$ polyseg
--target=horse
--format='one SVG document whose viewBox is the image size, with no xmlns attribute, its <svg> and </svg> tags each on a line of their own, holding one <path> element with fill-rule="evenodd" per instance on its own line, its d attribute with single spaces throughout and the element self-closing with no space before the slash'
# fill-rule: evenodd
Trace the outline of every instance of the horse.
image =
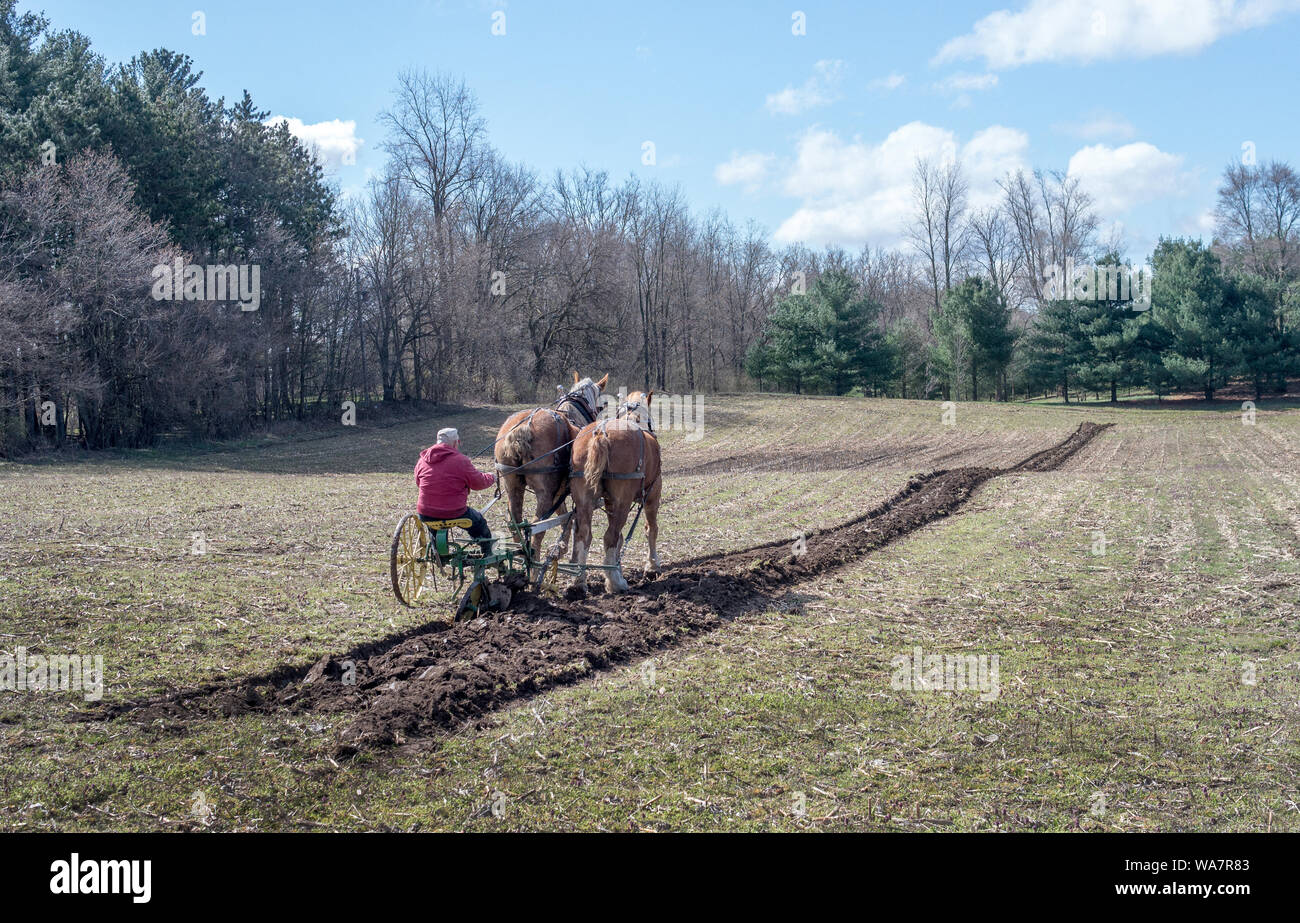
<svg viewBox="0 0 1300 923">
<path fill-rule="evenodd" d="M 616 412 L 615 418 L 586 425 L 580 431 L 573 445 L 570 490 L 574 500 L 574 543 L 571 563 L 580 566 L 571 586 L 571 592 L 585 592 L 585 567 L 592 538 L 591 520 L 597 501 L 603 498 L 608 521 L 604 539 L 606 573 L 606 590 L 611 593 L 627 592 L 629 586 L 622 573 L 621 562 L 624 539 L 621 532 L 634 502 L 640 503 L 644 514 L 648 548 L 645 572 L 649 576 L 660 570 L 656 547 L 658 528 L 657 518 L 662 486 L 660 448 L 653 430 L 650 408 L 652 393 L 632 392 Z"/>
<path fill-rule="evenodd" d="M 589 378 L 580 378 L 575 370 L 573 386 L 549 407 L 540 407 L 513 413 L 500 428 L 494 450 L 497 471 L 508 500 L 511 523 L 522 522 L 525 487 L 532 488 L 537 500 L 537 519 L 544 519 L 563 509 L 569 488 L 570 447 L 581 427 L 596 420 L 608 374 L 597 382 Z M 534 555 L 540 557 L 543 537 L 541 533 L 532 538 Z M 567 523 L 561 538 L 560 549 L 566 549 L 569 529 Z"/>
</svg>

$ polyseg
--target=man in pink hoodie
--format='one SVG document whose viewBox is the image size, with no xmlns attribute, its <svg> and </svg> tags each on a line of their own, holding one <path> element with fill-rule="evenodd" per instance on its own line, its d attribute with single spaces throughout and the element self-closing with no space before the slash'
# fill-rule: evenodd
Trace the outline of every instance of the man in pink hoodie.
<svg viewBox="0 0 1300 923">
<path fill-rule="evenodd" d="M 461 453 L 459 432 L 453 428 L 444 428 L 437 433 L 437 443 L 423 451 L 415 468 L 415 478 L 419 491 L 417 511 L 423 521 L 468 518 L 473 524 L 469 531 L 470 536 L 478 540 L 485 556 L 491 554 L 491 530 L 482 514 L 468 506 L 469 490 L 482 490 L 493 485 L 496 480 L 495 474 L 479 472 L 468 457 Z"/>
</svg>

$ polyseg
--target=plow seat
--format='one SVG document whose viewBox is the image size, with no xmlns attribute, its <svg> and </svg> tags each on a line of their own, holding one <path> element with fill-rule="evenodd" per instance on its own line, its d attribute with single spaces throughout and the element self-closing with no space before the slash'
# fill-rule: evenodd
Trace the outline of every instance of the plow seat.
<svg viewBox="0 0 1300 923">
<path fill-rule="evenodd" d="M 440 562 L 447 562 L 452 554 L 452 548 L 450 540 L 450 529 L 457 528 L 467 530 L 473 526 L 472 521 L 467 517 L 451 519 L 429 519 L 422 515 L 419 517 L 431 534 L 431 552 L 436 555 Z"/>
<path fill-rule="evenodd" d="M 468 529 L 472 527 L 473 523 L 469 518 L 463 518 L 443 520 L 429 519 L 421 518 L 426 527 L 432 531 L 436 531 L 454 528 Z"/>
</svg>

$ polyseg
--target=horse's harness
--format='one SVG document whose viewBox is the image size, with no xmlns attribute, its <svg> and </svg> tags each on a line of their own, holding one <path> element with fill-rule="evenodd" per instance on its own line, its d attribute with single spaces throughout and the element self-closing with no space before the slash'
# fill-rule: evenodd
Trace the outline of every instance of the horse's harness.
<svg viewBox="0 0 1300 923">
<path fill-rule="evenodd" d="M 641 402 L 637 401 L 624 401 L 617 409 L 615 415 L 616 419 L 626 415 L 630 415 L 642 408 Z M 646 429 L 654 435 L 653 423 L 653 419 L 647 415 Z M 639 420 L 635 417 L 632 418 L 638 422 L 638 428 L 640 428 Z"/>
<path fill-rule="evenodd" d="M 564 441 L 565 428 L 571 421 L 570 412 L 561 412 L 560 408 L 571 408 L 583 421 L 580 427 L 596 421 L 596 413 L 582 393 L 576 390 L 563 395 L 554 402 L 550 408 L 537 408 L 511 429 L 530 424 L 537 413 L 548 413 L 555 422 L 557 447 L 518 466 L 508 466 L 498 462 L 495 466 L 499 474 L 551 474 L 570 471 L 573 440 Z M 551 508 L 542 518 L 549 518 L 567 497 L 570 490 L 570 478 L 562 481 Z M 544 467 L 532 467 L 552 454 L 555 458 L 554 464 Z M 501 483 L 498 479 L 498 492 Z"/>
<path fill-rule="evenodd" d="M 634 424 L 636 430 L 640 436 L 639 447 L 639 455 L 636 470 L 629 473 L 605 473 L 602 478 L 615 479 L 644 479 L 644 463 L 646 451 L 645 431 L 638 425 Z M 611 420 L 605 420 L 600 423 L 596 430 L 603 436 L 608 436 L 607 428 Z M 582 469 L 577 469 L 570 472 L 570 478 L 581 477 L 585 474 Z M 648 487 L 643 487 L 642 495 L 644 495 Z"/>
</svg>

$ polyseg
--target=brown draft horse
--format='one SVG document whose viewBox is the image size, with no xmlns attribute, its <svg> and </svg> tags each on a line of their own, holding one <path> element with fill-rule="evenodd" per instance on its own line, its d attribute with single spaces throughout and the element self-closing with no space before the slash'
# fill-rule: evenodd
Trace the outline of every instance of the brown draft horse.
<svg viewBox="0 0 1300 923">
<path fill-rule="evenodd" d="M 657 517 L 661 494 L 660 448 L 651 423 L 650 404 L 652 393 L 632 392 L 618 410 L 614 419 L 583 426 L 573 446 L 570 491 L 574 500 L 574 543 L 572 563 L 585 566 L 592 539 L 592 517 L 597 501 L 603 498 L 608 521 L 604 539 L 604 564 L 617 568 L 605 571 L 607 592 L 626 592 L 629 588 L 620 567 L 624 540 L 622 531 L 633 503 L 640 502 L 644 514 L 648 546 L 646 574 L 658 573 L 660 567 L 656 547 L 658 528 Z M 585 569 L 575 576 L 572 587 L 575 591 L 585 591 Z"/>
<path fill-rule="evenodd" d="M 532 488 L 537 500 L 536 516 L 540 520 L 564 509 L 568 489 L 571 446 L 581 427 L 596 419 L 599 412 L 601 393 L 608 380 L 608 374 L 597 382 L 587 378 L 580 379 L 575 370 L 573 387 L 550 407 L 521 411 L 510 416 L 499 430 L 494 452 L 497 470 L 507 496 L 512 524 L 522 522 L 525 487 Z M 543 534 L 533 536 L 533 553 L 540 558 Z M 567 549 L 569 526 L 565 526 L 560 542 L 561 549 Z"/>
</svg>

